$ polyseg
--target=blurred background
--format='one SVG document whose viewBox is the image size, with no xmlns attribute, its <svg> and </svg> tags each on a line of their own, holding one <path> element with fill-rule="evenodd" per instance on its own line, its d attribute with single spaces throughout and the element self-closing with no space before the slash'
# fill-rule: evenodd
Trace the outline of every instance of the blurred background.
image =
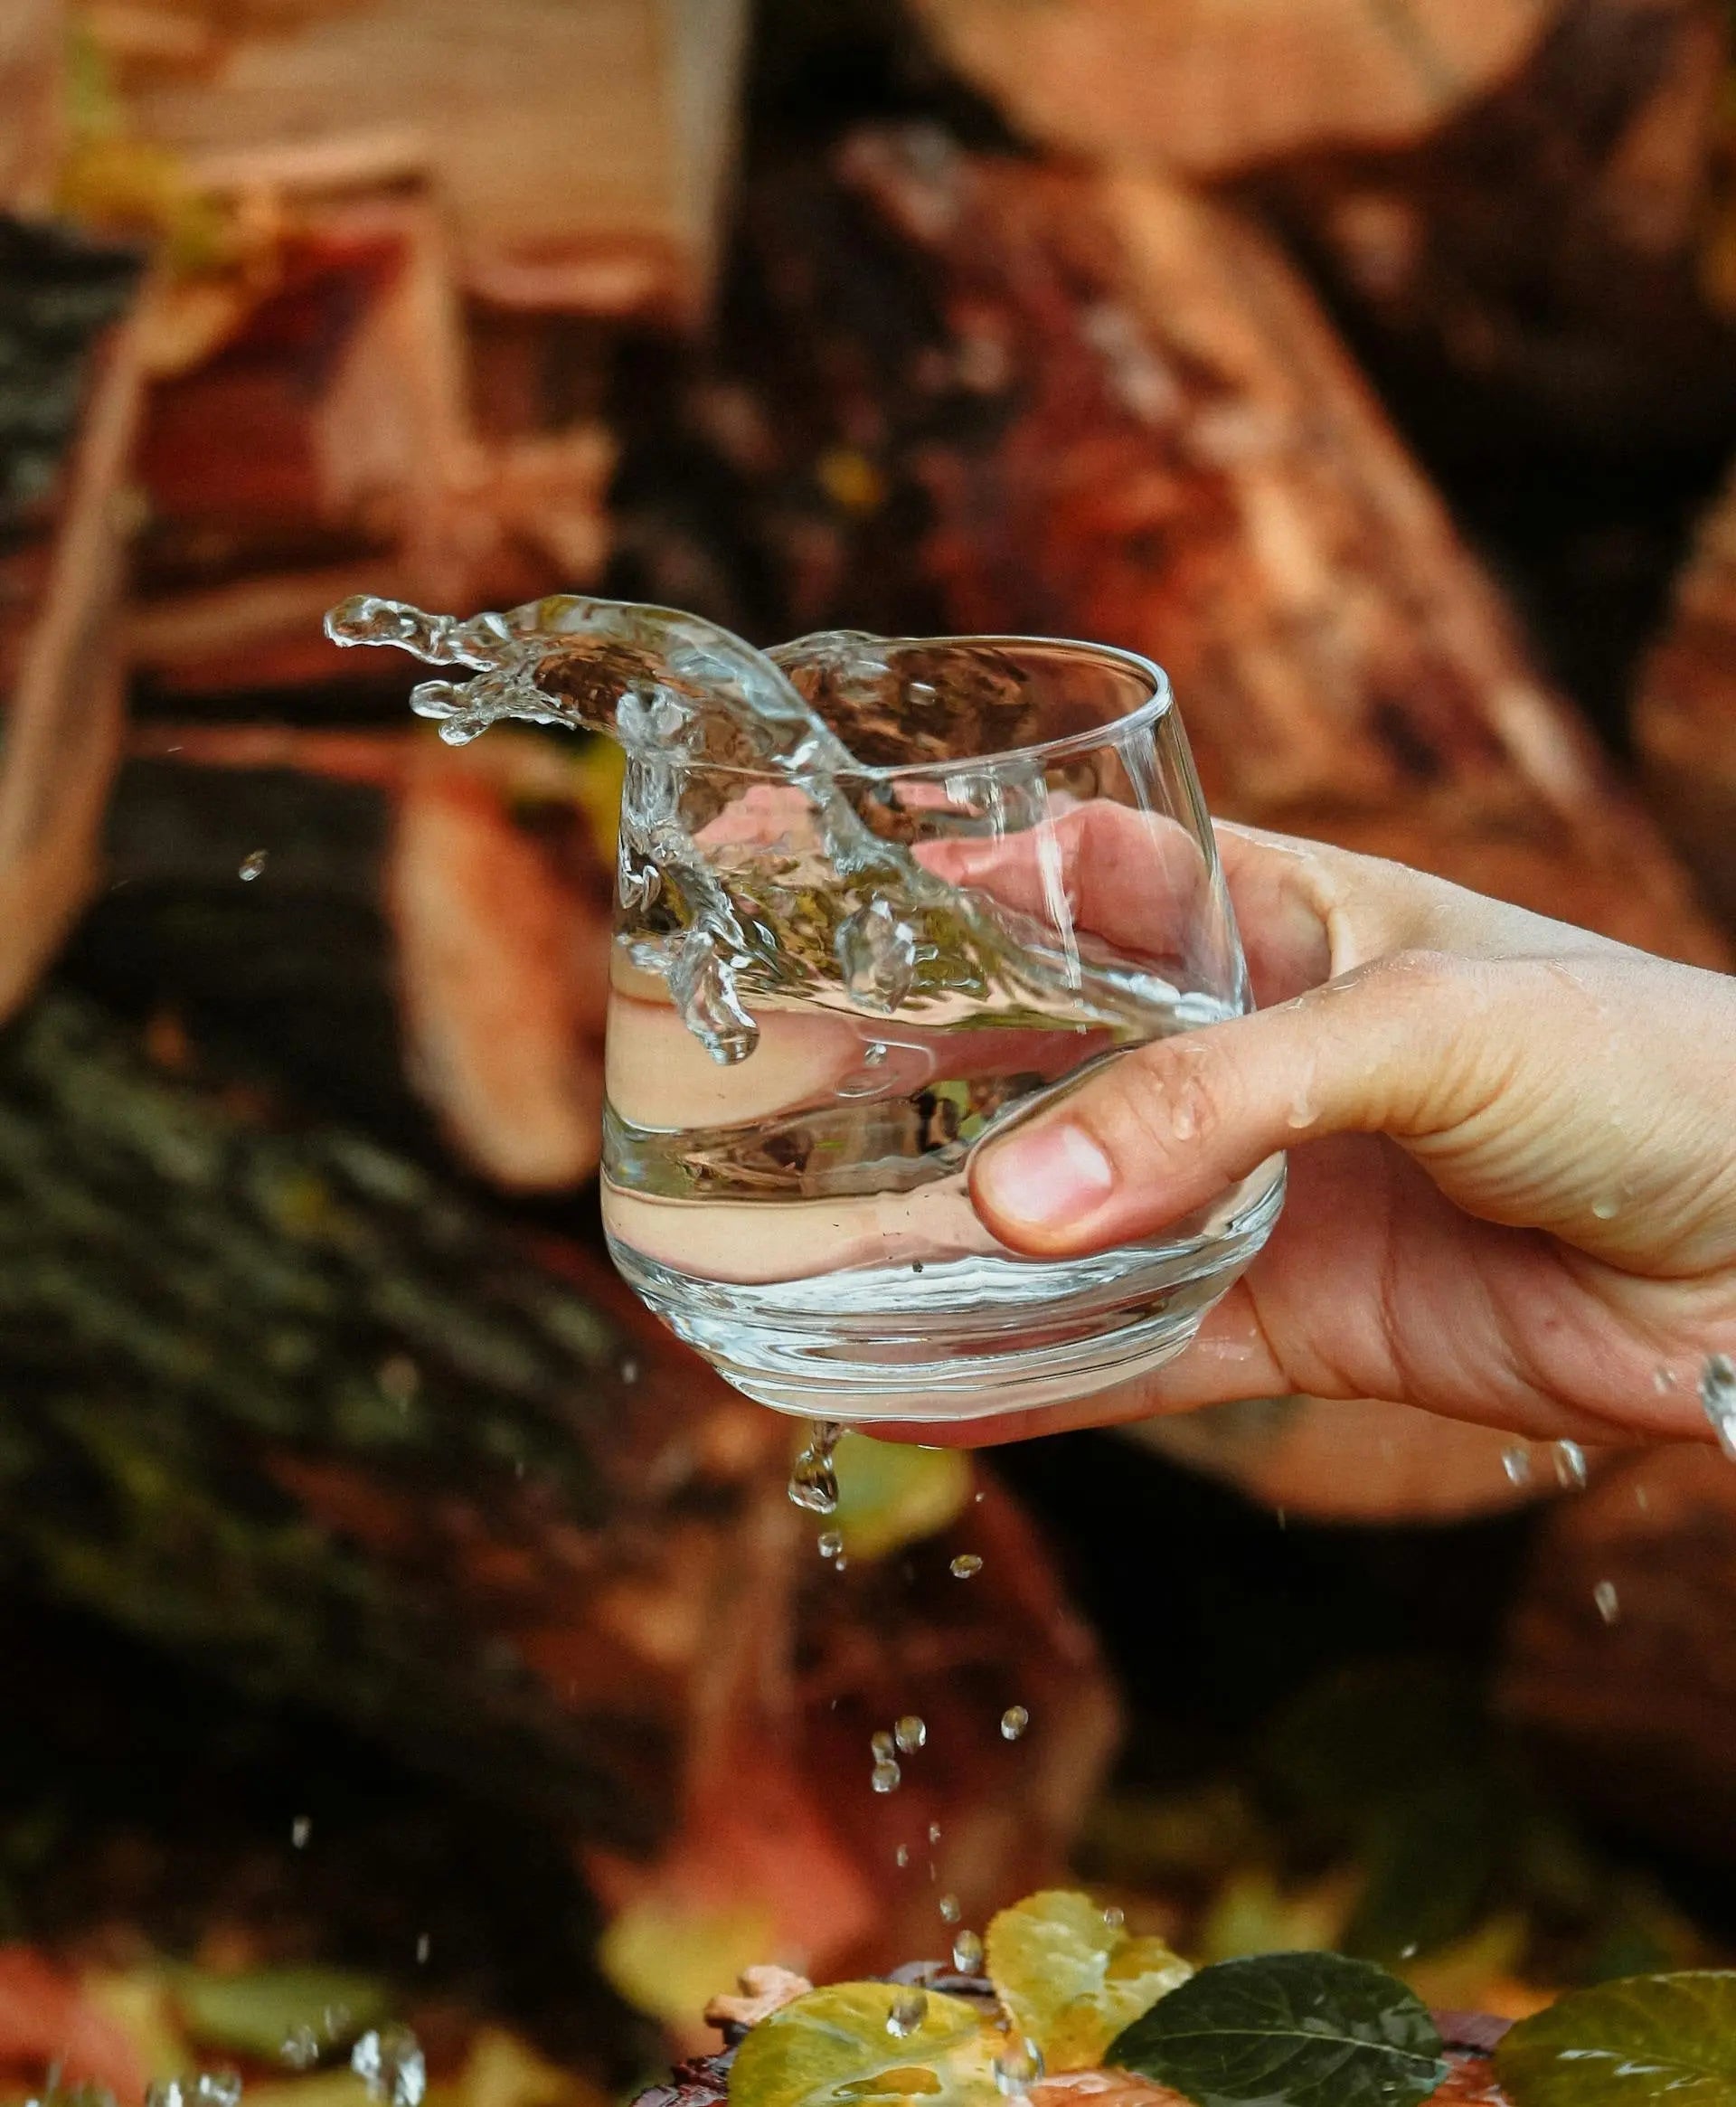
<svg viewBox="0 0 1736 2107">
<path fill-rule="evenodd" d="M 697 2008 L 756 1959 L 837 1974 L 936 1952 L 1021 1891 L 1067 1874 L 1200 1958 L 1317 1942 L 1379 1957 L 1442 2003 L 1521 2014 L 1566 1983 L 1736 1953 L 1736 1470 L 1713 1449 L 1580 1460 L 1398 1410 L 1288 1399 L 963 1460 L 845 1440 L 839 1568 L 783 1495 L 794 1430 L 736 1398 L 637 1312 L 602 1260 L 593 1194 L 616 771 L 605 748 L 503 730 L 459 755 L 405 713 L 410 674 L 323 643 L 321 610 L 363 588 L 461 610 L 581 589 L 689 606 L 765 643 L 816 628 L 1057 632 L 1136 647 L 1170 667 L 1215 811 L 1388 854 L 1673 955 L 1727 968 L 1736 916 L 1736 81 L 1725 0 L 0 0 L 0 2098 L 41 2093 L 45 2064 L 134 2100 L 147 2074 L 231 2062 L 272 2107 L 346 2107 L 350 2044 L 388 2017 L 411 2024 L 449 2107 L 594 2107 L 702 2033 Z M 872 1791 L 870 1736 L 912 1715 L 928 1729 L 895 1793 Z"/>
</svg>

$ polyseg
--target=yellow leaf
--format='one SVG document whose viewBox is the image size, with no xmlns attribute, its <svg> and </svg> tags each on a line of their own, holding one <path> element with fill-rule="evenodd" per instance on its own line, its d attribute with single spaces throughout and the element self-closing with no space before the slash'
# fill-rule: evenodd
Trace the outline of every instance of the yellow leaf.
<svg viewBox="0 0 1736 2107">
<path fill-rule="evenodd" d="M 605 1930 L 598 1947 L 599 1963 L 608 1981 L 634 2008 L 671 2026 L 687 2028 L 713 1995 L 732 1990 L 744 1969 L 765 1960 L 776 1942 L 771 1913 L 762 1906 L 677 1912 L 663 1898 L 649 1896 L 627 1905 Z"/>
<path fill-rule="evenodd" d="M 1018 2032 L 1037 2045 L 1051 2073 L 1096 2067 L 1117 2035 L 1192 1974 L 1189 1966 L 1156 1938 L 1134 1936 L 1109 1920 L 1090 1895 L 1071 1891 L 1043 1891 L 998 1913 L 988 1925 L 986 1944 L 987 1971 Z"/>
<path fill-rule="evenodd" d="M 993 2062 L 1003 2037 L 990 2029 L 971 2003 L 940 1994 L 913 1992 L 885 1983 L 845 1983 L 814 1990 L 760 2022 L 742 2041 L 729 2075 L 730 2107 L 1001 2107 Z M 905 2030 L 895 2034 L 889 2026 L 897 2005 L 910 2014 Z"/>
</svg>

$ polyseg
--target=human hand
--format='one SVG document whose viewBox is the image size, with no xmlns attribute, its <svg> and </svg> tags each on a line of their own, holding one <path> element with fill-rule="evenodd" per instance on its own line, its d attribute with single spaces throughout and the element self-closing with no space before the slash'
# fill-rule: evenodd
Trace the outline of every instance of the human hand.
<svg viewBox="0 0 1736 2107">
<path fill-rule="evenodd" d="M 1281 1394 L 1392 1400 L 1531 1436 L 1590 1441 L 1711 1436 L 1694 1391 L 1705 1356 L 1736 1346 L 1736 979 L 1661 959 L 1394 865 L 1299 840 L 1221 825 L 1218 839 L 1261 1009 L 1257 1015 L 1151 1044 L 1109 1063 L 1062 1101 L 977 1150 L 970 1181 L 977 1214 L 1007 1245 L 1037 1257 L 1078 1255 L 1150 1234 L 1211 1198 L 1278 1149 L 1290 1150 L 1289 1200 L 1268 1246 L 1180 1358 L 1138 1382 L 1047 1412 L 903 1431 L 924 1441 L 979 1443 Z M 1143 903 L 1117 894 L 1118 841 L 1142 816 L 1094 806 L 1068 829 L 1068 890 L 1091 897 L 1099 926 L 1136 922 Z M 951 876 L 990 892 L 1018 884 L 965 861 Z"/>
</svg>

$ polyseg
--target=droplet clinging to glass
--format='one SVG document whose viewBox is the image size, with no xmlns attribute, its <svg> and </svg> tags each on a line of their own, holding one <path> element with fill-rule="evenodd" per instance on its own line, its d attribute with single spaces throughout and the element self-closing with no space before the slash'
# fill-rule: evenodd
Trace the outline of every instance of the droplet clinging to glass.
<svg viewBox="0 0 1736 2107">
<path fill-rule="evenodd" d="M 1736 1358 L 1721 1352 L 1709 1355 L 1703 1368 L 1699 1387 L 1702 1406 L 1726 1459 L 1736 1462 Z"/>
<path fill-rule="evenodd" d="M 833 1457 L 844 1430 L 840 1422 L 816 1421 L 810 1423 L 809 1440 L 794 1464 L 787 1490 L 792 1503 L 807 1511 L 828 1516 L 835 1512 L 838 1502 L 838 1485 Z"/>
</svg>

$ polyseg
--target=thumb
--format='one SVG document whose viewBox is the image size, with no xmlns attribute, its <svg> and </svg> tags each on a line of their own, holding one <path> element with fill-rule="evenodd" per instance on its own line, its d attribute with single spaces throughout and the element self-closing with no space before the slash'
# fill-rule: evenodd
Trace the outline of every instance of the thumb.
<svg viewBox="0 0 1736 2107">
<path fill-rule="evenodd" d="M 971 1159 L 971 1195 L 979 1217 L 1008 1245 L 1037 1256 L 1088 1252 L 1143 1237 L 1212 1201 L 1273 1154 L 1305 1139 L 1346 1131 L 1384 1131 L 1410 1140 L 1452 1127 L 1495 1087 L 1482 1072 L 1492 1034 L 1467 1028 L 1470 1016 L 1486 1024 L 1489 1006 L 1466 986 L 1484 969 L 1466 960 L 1423 953 L 1392 955 L 1274 1009 L 1160 1040 L 1111 1059 L 1061 1100 L 982 1145 Z"/>
</svg>

